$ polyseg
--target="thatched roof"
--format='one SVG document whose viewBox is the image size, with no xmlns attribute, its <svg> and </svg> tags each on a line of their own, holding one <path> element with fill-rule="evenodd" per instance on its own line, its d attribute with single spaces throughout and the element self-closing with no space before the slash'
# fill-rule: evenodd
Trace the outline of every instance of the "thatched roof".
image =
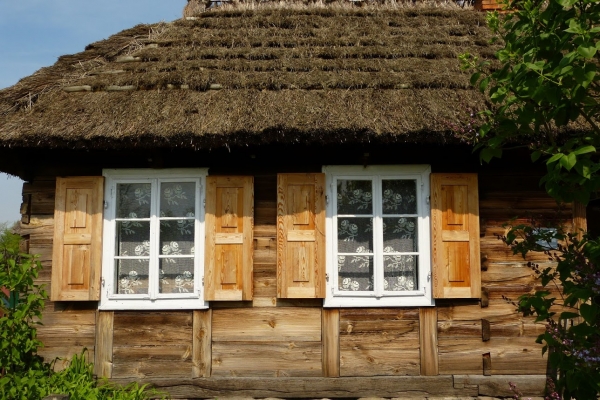
<svg viewBox="0 0 600 400">
<path fill-rule="evenodd" d="M 460 140 L 450 126 L 466 121 L 468 107 L 482 108 L 484 97 L 469 86 L 469 74 L 460 70 L 458 55 L 467 51 L 491 59 L 495 50 L 489 43 L 490 36 L 481 13 L 456 7 L 382 6 L 360 8 L 345 6 L 288 6 L 207 11 L 192 19 L 149 25 L 140 25 L 88 46 L 84 52 L 59 58 L 55 65 L 43 69 L 0 92 L 0 147 L 118 148 L 153 147 L 210 148 L 252 143 L 341 142 L 368 140 L 420 143 L 445 143 Z"/>
</svg>

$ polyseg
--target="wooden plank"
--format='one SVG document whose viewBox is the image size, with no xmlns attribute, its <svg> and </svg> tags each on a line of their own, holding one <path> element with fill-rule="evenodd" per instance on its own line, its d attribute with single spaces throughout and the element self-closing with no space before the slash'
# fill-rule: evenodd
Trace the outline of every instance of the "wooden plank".
<svg viewBox="0 0 600 400">
<path fill-rule="evenodd" d="M 181 361 L 177 362 L 170 360 L 128 361 L 122 361 L 115 359 L 113 363 L 113 377 L 118 378 L 127 378 L 129 381 L 152 377 L 166 377 L 189 378 L 193 367 L 191 360 Z"/>
<path fill-rule="evenodd" d="M 339 309 L 322 309 L 322 325 L 323 366 L 323 375 L 327 377 L 336 377 L 340 376 L 340 342 L 339 338 L 340 330 L 340 316 Z"/>
<path fill-rule="evenodd" d="M 420 374 L 426 376 L 439 375 L 438 347 L 437 338 L 437 310 L 433 307 L 423 307 L 419 309 L 420 315 L 419 337 L 420 345 Z"/>
<path fill-rule="evenodd" d="M 524 397 L 533 396 L 543 396 L 547 379 L 545 375 L 536 374 L 538 375 L 524 375 L 520 376 L 510 375 L 480 376 L 482 375 L 454 375 L 455 386 L 459 386 L 463 387 L 474 386 L 478 387 L 479 396 L 510 397 L 514 396 L 514 392 L 510 389 L 509 382 L 513 382 L 522 393 Z"/>
<path fill-rule="evenodd" d="M 545 373 L 546 367 L 546 357 L 541 354 L 541 345 L 535 343 L 534 338 L 528 337 L 506 338 L 495 338 L 483 343 L 480 338 L 464 338 L 448 339 L 439 337 L 438 341 L 439 345 L 439 354 L 440 374 L 483 374 L 482 355 L 486 353 L 490 353 L 492 367 L 491 374 L 534 374 Z"/>
<path fill-rule="evenodd" d="M 98 313 L 96 331 L 96 339 L 94 369 L 94 373 L 99 377 L 112 378 L 113 346 L 114 311 L 99 311 Z"/>
<path fill-rule="evenodd" d="M 357 346 L 351 349 L 346 349 L 341 346 L 340 357 L 340 376 L 371 376 L 394 375 L 411 375 L 415 376 L 420 374 L 419 348 L 414 346 L 410 349 L 393 349 L 377 347 L 372 349 L 367 350 Z"/>
<path fill-rule="evenodd" d="M 192 335 L 192 328 L 193 320 L 191 311 L 153 312 L 139 312 L 116 312 L 114 318 L 114 331 L 113 342 L 115 347 L 141 346 L 148 345 L 179 345 L 184 344 L 189 345 Z"/>
<path fill-rule="evenodd" d="M 581 239 L 583 235 L 583 232 L 587 231 L 587 217 L 586 206 L 579 202 L 573 202 L 573 230 L 577 235 L 578 238 Z"/>
<path fill-rule="evenodd" d="M 146 361 L 171 361 L 176 362 L 193 360 L 193 351 L 191 343 L 186 345 L 164 346 L 147 346 L 125 347 L 115 347 L 113 351 L 113 359 L 119 363 L 132 363 Z"/>
<path fill-rule="evenodd" d="M 214 310 L 212 318 L 212 338 L 213 344 L 219 342 L 252 341 L 321 341 L 321 309 L 313 308 L 285 308 L 224 309 Z"/>
<path fill-rule="evenodd" d="M 321 342 L 301 342 L 297 341 L 283 342 L 270 340 L 263 342 L 213 342 L 212 355 L 212 376 L 216 377 L 223 376 L 251 376 L 262 377 L 275 376 L 279 377 L 284 376 L 288 377 L 295 376 L 299 377 L 322 376 L 322 357 Z"/>
<path fill-rule="evenodd" d="M 54 366 L 54 371 L 60 371 L 68 367 L 70 361 L 74 355 L 81 355 L 84 347 L 76 346 L 67 346 L 65 347 L 42 347 L 38 349 L 38 353 L 44 360 L 44 362 L 51 362 L 55 361 Z M 93 345 L 89 347 L 86 347 L 86 360 L 89 362 L 93 362 L 95 357 Z"/>
<path fill-rule="evenodd" d="M 291 378 L 283 377 L 239 377 L 184 379 L 167 379 L 147 378 L 139 379 L 138 383 L 143 384 L 147 383 L 160 390 L 168 391 L 173 398 L 222 398 L 226 397 L 263 398 L 369 398 L 377 397 L 390 398 L 419 398 L 434 397 L 459 398 L 474 397 L 478 395 L 477 385 L 464 385 L 460 388 L 455 388 L 452 375 L 428 377 L 414 376 L 360 377 L 346 377 L 334 378 L 312 377 Z M 120 380 L 112 379 L 112 383 L 125 384 L 132 382 L 125 378 Z"/>
<path fill-rule="evenodd" d="M 211 377 L 212 359 L 212 345 L 212 310 L 208 310 L 199 310 L 193 311 L 193 329 L 192 360 L 193 364 L 192 373 L 192 377 Z"/>
</svg>

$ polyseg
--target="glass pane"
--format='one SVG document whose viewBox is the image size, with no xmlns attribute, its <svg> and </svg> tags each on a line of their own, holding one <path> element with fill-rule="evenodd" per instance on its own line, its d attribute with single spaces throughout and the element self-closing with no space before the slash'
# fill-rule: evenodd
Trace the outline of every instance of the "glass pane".
<svg viewBox="0 0 600 400">
<path fill-rule="evenodd" d="M 117 218 L 150 218 L 151 184 L 149 183 L 129 183 L 127 184 L 117 184 L 117 210 L 116 212 Z"/>
<path fill-rule="evenodd" d="M 389 291 L 407 291 L 416 290 L 418 285 L 417 274 L 418 256 L 414 255 L 386 255 L 384 258 L 384 290 Z"/>
<path fill-rule="evenodd" d="M 373 256 L 360 256 L 340 255 L 338 258 L 338 288 L 342 291 L 373 291 Z"/>
<path fill-rule="evenodd" d="M 382 192 L 383 190 L 382 205 L 384 214 L 417 214 L 416 195 L 416 180 L 382 180 Z"/>
<path fill-rule="evenodd" d="M 373 252 L 373 229 L 372 224 L 373 218 L 338 218 L 338 252 L 343 253 L 356 253 Z"/>
<path fill-rule="evenodd" d="M 383 234 L 384 246 L 384 253 L 403 252 L 418 252 L 417 222 L 417 218 L 407 217 L 403 217 L 401 218 L 383 218 L 384 230 Z"/>
<path fill-rule="evenodd" d="M 171 254 L 178 255 L 188 255 L 193 254 L 194 240 L 194 226 L 195 220 L 162 220 L 160 223 L 160 242 L 161 250 L 160 254 L 167 255 Z"/>
<path fill-rule="evenodd" d="M 150 236 L 150 221 L 117 221 L 116 232 L 116 254 L 120 256 L 149 256 L 150 244 L 149 240 Z"/>
<path fill-rule="evenodd" d="M 160 204 L 160 217 L 193 217 L 195 210 L 195 182 L 161 182 L 160 195 L 161 195 Z"/>
<path fill-rule="evenodd" d="M 115 260 L 115 271 L 117 284 L 115 289 L 117 294 L 148 294 L 148 282 L 149 260 L 126 260 Z"/>
<path fill-rule="evenodd" d="M 159 288 L 159 293 L 184 293 L 193 292 L 194 288 L 194 258 L 179 258 L 175 259 L 171 258 L 164 258 L 160 260 L 159 279 L 160 277 Z"/>
<path fill-rule="evenodd" d="M 337 210 L 338 214 L 372 214 L 372 182 L 369 180 L 337 180 Z"/>
</svg>

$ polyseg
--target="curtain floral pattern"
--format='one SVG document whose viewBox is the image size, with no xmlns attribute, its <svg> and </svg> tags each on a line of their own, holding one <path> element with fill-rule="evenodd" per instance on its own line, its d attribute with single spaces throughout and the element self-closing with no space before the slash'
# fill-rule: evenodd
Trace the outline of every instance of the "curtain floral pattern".
<svg viewBox="0 0 600 400">
<path fill-rule="evenodd" d="M 381 180 L 381 194 L 373 193 L 373 180 L 337 180 L 337 237 L 338 289 L 342 291 L 373 291 L 375 271 L 374 260 L 374 241 L 377 236 L 383 241 L 383 283 L 385 291 L 406 291 L 415 290 L 417 282 L 418 248 L 418 240 L 416 194 L 416 182 L 412 180 Z M 382 212 L 382 224 L 381 231 L 373 232 L 374 208 L 373 202 L 377 202 Z"/>
<path fill-rule="evenodd" d="M 118 284 L 115 291 L 119 294 L 148 294 L 150 279 L 158 279 L 159 293 L 184 293 L 194 291 L 194 282 L 195 196 L 195 182 L 160 182 L 159 189 L 158 247 L 157 251 L 159 268 L 158 277 L 152 278 L 150 274 L 151 242 L 150 237 L 151 227 L 150 220 L 153 204 L 151 183 L 122 183 L 117 185 L 117 215 L 116 266 L 115 271 Z"/>
</svg>

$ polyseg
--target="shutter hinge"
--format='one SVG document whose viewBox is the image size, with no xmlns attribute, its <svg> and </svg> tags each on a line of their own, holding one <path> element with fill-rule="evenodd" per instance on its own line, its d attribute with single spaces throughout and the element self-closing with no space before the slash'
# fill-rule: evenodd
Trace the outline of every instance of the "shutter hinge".
<svg viewBox="0 0 600 400">
<path fill-rule="evenodd" d="M 325 195 L 325 200 L 326 204 L 329 204 L 329 196 L 327 195 Z"/>
<path fill-rule="evenodd" d="M 204 277 L 202 277 L 202 285 L 204 285 Z"/>
<path fill-rule="evenodd" d="M 427 281 L 430 282 L 431 280 L 431 272 L 429 272 L 427 276 Z"/>
<path fill-rule="evenodd" d="M 104 209 L 108 209 L 108 203 L 107 201 L 103 201 L 103 203 Z"/>
<path fill-rule="evenodd" d="M 326 274 L 326 281 L 329 282 L 329 276 L 330 275 Z"/>
<path fill-rule="evenodd" d="M 430 204 L 430 195 L 427 195 L 426 198 L 426 203 L 429 204 Z"/>
<path fill-rule="evenodd" d="M 102 287 L 105 287 L 105 280 L 103 276 L 101 279 L 101 283 Z"/>
</svg>

